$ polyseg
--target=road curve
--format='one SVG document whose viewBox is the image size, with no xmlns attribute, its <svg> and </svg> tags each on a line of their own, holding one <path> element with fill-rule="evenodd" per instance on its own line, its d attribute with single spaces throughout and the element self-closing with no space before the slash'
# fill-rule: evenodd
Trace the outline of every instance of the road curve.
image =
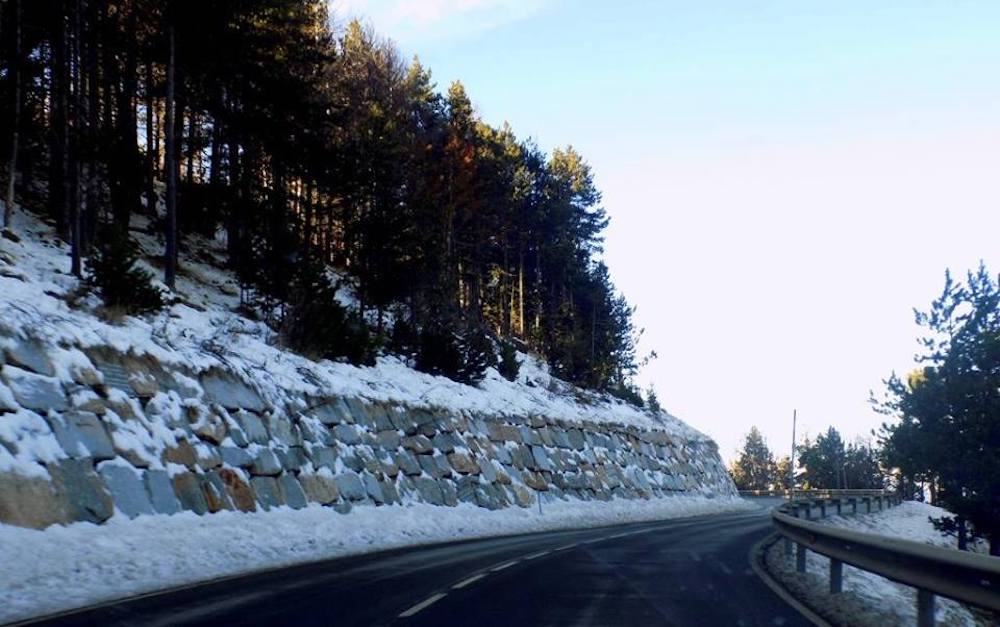
<svg viewBox="0 0 1000 627">
<path fill-rule="evenodd" d="M 710 516 L 584 530 L 552 532 L 438 545 L 339 559 L 237 578 L 106 605 L 33 623 L 52 626 L 173 625 L 323 625 L 473 625 L 480 627 L 495 625 L 695 625 L 788 626 L 809 624 L 753 574 L 748 559 L 749 549 L 769 532 L 770 524 L 766 509 L 747 513 Z"/>
</svg>

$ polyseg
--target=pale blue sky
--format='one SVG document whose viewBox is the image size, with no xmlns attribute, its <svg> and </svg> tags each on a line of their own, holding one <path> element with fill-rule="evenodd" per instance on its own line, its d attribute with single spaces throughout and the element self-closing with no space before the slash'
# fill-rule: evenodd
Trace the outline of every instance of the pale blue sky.
<svg viewBox="0 0 1000 627">
<path fill-rule="evenodd" d="M 644 349 L 656 349 L 661 357 L 642 373 L 641 382 L 654 381 L 667 408 L 716 439 L 728 459 L 751 424 L 757 424 L 780 453 L 788 451 L 791 409 L 799 408 L 800 430 L 813 435 L 832 423 L 849 437 L 866 434 L 882 420 L 867 407 L 868 391 L 892 370 L 908 371 L 916 347 L 911 308 L 925 305 L 938 293 L 946 266 L 962 273 L 984 259 L 995 273 L 1000 267 L 1000 1 L 891 1 L 732 0 L 727 2 L 518 0 L 332 0 L 336 16 L 364 15 L 408 55 L 418 53 L 443 90 L 456 77 L 465 83 L 483 118 L 494 124 L 509 120 L 520 137 L 534 136 L 545 150 L 573 143 L 591 162 L 612 221 L 605 253 L 616 283 L 639 308 L 638 323 L 646 328 Z"/>
</svg>

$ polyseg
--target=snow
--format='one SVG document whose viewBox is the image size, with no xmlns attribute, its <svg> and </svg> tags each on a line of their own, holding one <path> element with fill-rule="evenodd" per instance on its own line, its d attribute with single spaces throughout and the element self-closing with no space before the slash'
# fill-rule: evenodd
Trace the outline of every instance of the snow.
<svg viewBox="0 0 1000 627">
<path fill-rule="evenodd" d="M 286 508 L 254 513 L 224 512 L 200 517 L 190 512 L 171 516 L 144 516 L 131 520 L 118 515 L 102 526 L 85 523 L 51 527 L 43 531 L 0 525 L 0 552 L 5 566 L 0 571 L 0 622 L 12 621 L 162 589 L 247 572 L 407 546 L 569 528 L 582 528 L 756 509 L 756 505 L 738 498 L 676 496 L 650 500 L 576 501 L 544 503 L 543 510 L 514 508 L 492 511 L 466 504 L 451 509 L 421 504 L 386 507 L 361 506 L 344 515 L 316 505 L 298 511 Z"/>
<path fill-rule="evenodd" d="M 469 386 L 415 371 L 397 357 L 381 356 L 373 368 L 328 361 L 315 362 L 277 347 L 275 333 L 264 324 L 238 314 L 238 283 L 223 267 L 223 248 L 218 241 L 201 240 L 198 245 L 185 247 L 197 257 L 182 258 L 175 303 L 159 314 L 147 317 L 125 317 L 113 324 L 99 318 L 99 304 L 93 296 L 82 297 L 78 280 L 68 273 L 69 252 L 48 226 L 22 212 L 15 214 L 15 230 L 23 237 L 19 243 L 4 241 L 0 258 L 0 335 L 35 339 L 56 352 L 56 376 L 67 382 L 90 362 L 78 349 L 105 346 L 138 356 L 146 355 L 164 364 L 183 366 L 197 373 L 218 366 L 241 374 L 266 400 L 277 406 L 306 394 L 317 396 L 352 396 L 373 401 L 391 401 L 422 407 L 477 412 L 499 416 L 545 415 L 573 422 L 615 423 L 665 431 L 681 440 L 704 441 L 708 438 L 665 411 L 656 416 L 617 399 L 581 390 L 551 376 L 546 365 L 537 356 L 521 354 L 522 367 L 517 382 L 508 381 L 492 368 L 478 386 Z M 134 219 L 135 235 L 149 260 L 160 254 L 162 246 L 148 231 L 143 216 Z M 7 392 L 0 387 L 0 403 L 5 402 Z M 349 291 L 342 296 L 350 302 Z"/>
<path fill-rule="evenodd" d="M 953 538 L 946 537 L 934 529 L 929 519 L 953 515 L 943 509 L 923 503 L 907 501 L 896 507 L 877 513 L 853 516 L 833 516 L 820 522 L 860 532 L 896 538 L 949 548 L 955 548 L 957 541 Z M 875 574 L 845 565 L 843 572 L 843 589 L 865 605 L 891 614 L 891 622 L 895 624 L 916 624 L 916 592 L 914 588 L 891 581 Z M 937 601 L 936 615 L 937 623 L 947 625 L 979 625 L 975 614 L 962 604 L 940 597 Z M 807 560 L 807 570 L 816 579 L 821 580 L 820 586 L 825 586 L 829 576 L 829 561 L 821 556 L 810 554 Z M 885 624 L 885 616 L 875 620 Z"/>
</svg>

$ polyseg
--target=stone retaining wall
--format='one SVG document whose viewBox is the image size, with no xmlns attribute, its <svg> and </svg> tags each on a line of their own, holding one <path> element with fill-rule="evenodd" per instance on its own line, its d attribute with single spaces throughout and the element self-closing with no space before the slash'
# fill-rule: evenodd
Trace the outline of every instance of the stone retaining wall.
<svg viewBox="0 0 1000 627">
<path fill-rule="evenodd" d="M 413 501 L 452 507 L 463 501 L 489 509 L 532 506 L 540 491 L 562 499 L 653 498 L 675 493 L 736 494 L 711 440 L 680 441 L 663 431 L 607 424 L 565 422 L 550 416 L 489 416 L 340 397 L 299 397 L 275 404 L 235 373 L 219 367 L 198 371 L 184 367 L 166 367 L 149 358 L 116 352 L 109 348 L 48 347 L 29 340 L 2 338 L 3 358 L 0 374 L 0 522 L 35 528 L 76 521 L 104 522 L 114 515 L 171 514 L 187 510 L 202 514 L 226 510 L 256 511 L 282 506 L 301 508 L 313 502 L 344 512 L 359 504 L 387 505 Z"/>
</svg>

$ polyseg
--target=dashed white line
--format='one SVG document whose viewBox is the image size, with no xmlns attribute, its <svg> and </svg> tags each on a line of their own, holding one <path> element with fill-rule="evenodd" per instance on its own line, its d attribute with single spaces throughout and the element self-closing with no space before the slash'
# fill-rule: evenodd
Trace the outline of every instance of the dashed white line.
<svg viewBox="0 0 1000 627">
<path fill-rule="evenodd" d="M 492 572 L 498 572 L 518 564 L 521 560 L 514 560 L 503 564 L 492 569 Z"/>
<path fill-rule="evenodd" d="M 481 573 L 470 577 L 454 585 L 452 589 L 461 589 L 487 576 L 486 573 Z"/>
<path fill-rule="evenodd" d="M 399 615 L 398 618 L 408 618 L 414 615 L 445 597 L 446 593 L 438 593 L 413 606 Z"/>
</svg>

